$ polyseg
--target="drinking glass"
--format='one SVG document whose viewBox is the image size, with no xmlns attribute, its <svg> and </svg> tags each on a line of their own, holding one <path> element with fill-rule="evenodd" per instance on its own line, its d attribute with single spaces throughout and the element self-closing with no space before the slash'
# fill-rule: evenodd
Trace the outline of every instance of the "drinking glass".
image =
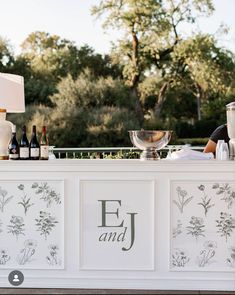
<svg viewBox="0 0 235 295">
<path fill-rule="evenodd" d="M 229 160 L 229 151 L 228 144 L 225 142 L 223 142 L 220 146 L 219 152 L 220 154 L 220 160 Z"/>
<path fill-rule="evenodd" d="M 49 146 L 49 160 L 55 160 L 56 158 L 56 157 L 53 151 L 55 146 Z"/>
<path fill-rule="evenodd" d="M 221 146 L 224 142 L 224 140 L 219 140 L 217 141 L 216 150 L 216 160 L 221 160 L 221 155 L 220 148 Z"/>
</svg>

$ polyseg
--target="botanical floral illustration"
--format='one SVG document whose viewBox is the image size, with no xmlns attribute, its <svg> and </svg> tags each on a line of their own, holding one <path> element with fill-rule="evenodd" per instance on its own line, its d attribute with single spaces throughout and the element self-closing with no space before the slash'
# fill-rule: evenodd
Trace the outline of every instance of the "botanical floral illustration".
<svg viewBox="0 0 235 295">
<path fill-rule="evenodd" d="M 235 218 L 232 217 L 231 214 L 223 212 L 221 212 L 220 215 L 220 219 L 218 220 L 216 220 L 216 226 L 218 229 L 218 231 L 216 232 L 220 233 L 221 238 L 222 237 L 225 237 L 227 243 L 228 237 L 230 237 L 233 232 L 233 229 L 235 229 Z"/>
<path fill-rule="evenodd" d="M 222 182 L 210 181 L 191 181 L 174 181 L 171 200 L 172 204 L 171 243 L 171 265 L 178 266 L 178 272 L 183 267 L 188 270 L 211 270 L 212 266 L 216 270 L 227 268 L 229 272 L 235 265 L 235 181 Z"/>
<path fill-rule="evenodd" d="M 11 257 L 8 255 L 7 250 L 3 249 L 0 249 L 0 265 L 4 265 L 9 261 Z"/>
<path fill-rule="evenodd" d="M 214 241 L 205 241 L 203 245 L 204 249 L 200 251 L 200 255 L 197 257 L 198 261 L 198 266 L 200 267 L 204 267 L 212 262 L 212 260 L 211 260 L 215 255 L 216 251 L 215 250 L 217 247 L 217 243 Z"/>
<path fill-rule="evenodd" d="M 4 212 L 4 207 L 12 200 L 13 196 L 7 197 L 8 192 L 0 187 L 0 212 Z"/>
<path fill-rule="evenodd" d="M 57 245 L 49 245 L 48 247 L 49 251 L 49 255 L 46 258 L 48 264 L 52 266 L 59 265 L 61 264 L 61 260 L 59 259 L 58 254 L 59 249 Z"/>
<path fill-rule="evenodd" d="M 17 262 L 18 260 L 19 265 L 25 265 L 26 263 L 30 263 L 32 260 L 33 255 L 34 255 L 36 250 L 35 250 L 37 246 L 37 242 L 34 240 L 29 239 L 24 241 L 24 247 L 25 248 L 21 249 L 20 253 L 17 257 Z"/>
<path fill-rule="evenodd" d="M 39 195 L 40 195 L 40 199 L 44 200 L 47 204 L 48 209 L 52 204 L 54 201 L 56 204 L 60 204 L 61 203 L 61 199 L 60 194 L 56 193 L 53 189 L 51 189 L 47 182 L 42 183 L 40 184 L 36 182 L 32 184 L 32 188 L 35 189 L 35 193 Z"/>
<path fill-rule="evenodd" d="M 235 246 L 233 247 L 231 247 L 230 252 L 230 256 L 231 257 L 227 258 L 227 264 L 231 267 L 235 267 Z"/>
<path fill-rule="evenodd" d="M 221 195 L 223 197 L 220 199 L 226 201 L 227 207 L 229 210 L 232 206 L 235 200 L 235 191 L 232 190 L 231 186 L 227 183 L 223 184 L 215 183 L 212 187 L 212 189 L 215 189 L 217 195 Z"/>
<path fill-rule="evenodd" d="M 177 220 L 177 225 L 174 229 L 173 227 L 173 232 L 172 235 L 173 233 L 173 238 L 175 238 L 182 233 L 182 224 L 181 220 Z"/>
<path fill-rule="evenodd" d="M 23 197 L 21 197 L 21 202 L 19 202 L 17 203 L 23 206 L 25 215 L 26 215 L 29 208 L 34 205 L 34 203 L 30 203 L 31 198 L 27 198 L 27 194 L 25 192 L 23 183 L 22 185 L 21 183 L 18 187 L 18 189 L 22 191 Z"/>
<path fill-rule="evenodd" d="M 185 251 L 181 249 L 177 249 L 179 248 L 175 249 L 174 248 L 174 253 L 172 255 L 172 266 L 177 267 L 185 267 L 185 265 L 189 262 L 190 258 L 187 256 Z"/>
<path fill-rule="evenodd" d="M 200 185 L 199 187 L 198 185 L 198 189 L 202 192 L 201 202 L 198 203 L 198 205 L 201 205 L 204 209 L 205 217 L 207 214 L 209 209 L 215 205 L 214 203 L 211 203 L 211 198 L 208 197 L 205 192 L 205 187 L 204 185 Z"/>
<path fill-rule="evenodd" d="M 25 228 L 24 228 L 25 226 L 24 221 L 22 217 L 13 215 L 11 218 L 10 223 L 7 227 L 8 229 L 8 233 L 10 233 L 14 236 L 16 236 L 17 241 L 19 236 L 20 235 L 26 235 L 24 234 Z"/>
<path fill-rule="evenodd" d="M 178 186 L 176 189 L 177 193 L 177 200 L 173 200 L 173 202 L 178 208 L 181 214 L 182 213 L 183 213 L 184 208 L 193 198 L 193 196 L 189 197 L 187 196 L 188 194 L 186 190 L 182 190 L 181 187 Z"/>
<path fill-rule="evenodd" d="M 50 235 L 51 232 L 55 226 L 58 222 L 55 217 L 53 217 L 52 218 L 51 213 L 42 211 L 40 211 L 40 215 L 38 219 L 34 219 L 36 220 L 36 226 L 38 227 L 37 231 L 40 231 L 40 235 L 43 235 L 45 239 L 46 241 L 49 234 Z"/>
<path fill-rule="evenodd" d="M 61 269 L 63 266 L 63 260 L 61 252 L 63 248 L 63 208 L 62 204 L 63 196 L 63 192 L 60 185 L 62 181 L 52 180 L 45 181 L 37 180 L 0 180 L 0 269 L 16 268 L 16 264 L 23 269 L 31 268 L 38 269 Z"/>
<path fill-rule="evenodd" d="M 204 229 L 205 225 L 204 224 L 204 220 L 202 218 L 198 217 L 192 216 L 190 222 L 189 220 L 190 225 L 186 227 L 187 231 L 188 231 L 187 234 L 189 234 L 196 238 L 196 240 L 197 240 L 199 236 L 205 236 L 204 234 L 205 230 Z"/>
</svg>

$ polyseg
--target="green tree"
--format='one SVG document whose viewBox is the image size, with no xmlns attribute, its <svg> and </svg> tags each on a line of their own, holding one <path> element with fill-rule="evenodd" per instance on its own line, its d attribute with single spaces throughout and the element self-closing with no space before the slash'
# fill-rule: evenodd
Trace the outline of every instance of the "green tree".
<svg viewBox="0 0 235 295">
<path fill-rule="evenodd" d="M 49 33 L 38 31 L 31 33 L 21 45 L 22 49 L 22 56 L 30 61 L 31 67 L 35 74 L 37 74 L 42 77 L 44 77 L 51 82 L 58 82 L 60 78 L 67 75 L 67 71 L 68 67 L 65 63 L 69 63 L 68 60 L 69 59 L 73 60 L 73 50 L 76 49 L 73 42 L 63 39 L 56 35 L 50 35 Z"/>
<path fill-rule="evenodd" d="M 123 81 L 119 79 L 115 79 L 111 77 L 96 77 L 89 69 L 85 69 L 78 77 L 75 81 L 69 74 L 66 78 L 61 80 L 57 87 L 58 93 L 55 93 L 51 99 L 54 104 L 58 105 L 63 108 L 71 105 L 79 107 L 88 108 L 95 108 L 105 106 L 117 106 L 130 108 L 134 108 L 134 101 L 129 96 L 128 87 L 124 85 Z"/>
<path fill-rule="evenodd" d="M 56 35 L 51 35 L 45 32 L 36 31 L 31 33 L 22 44 L 22 53 L 16 60 L 14 68 L 26 74 L 27 79 L 25 79 L 26 99 L 27 103 L 33 103 L 42 104 L 50 106 L 52 105 L 50 98 L 56 91 L 56 86 L 58 82 L 69 74 L 75 79 L 85 68 L 89 68 L 93 72 L 95 76 L 102 76 L 106 77 L 110 75 L 117 77 L 121 76 L 121 71 L 118 65 L 112 65 L 108 55 L 103 56 L 95 53 L 93 49 L 87 45 L 85 45 L 79 48 L 71 41 L 63 39 Z"/>
<path fill-rule="evenodd" d="M 120 65 L 116 64 L 112 64 L 112 62 L 111 57 L 107 54 L 103 55 L 96 53 L 95 53 L 94 49 L 87 45 L 84 45 L 77 49 L 75 53 L 72 57 L 74 62 L 70 64 L 72 64 L 74 68 L 74 70 L 70 70 L 66 72 L 71 74 L 73 78 L 77 78 L 79 74 L 80 74 L 85 70 L 83 69 L 88 69 L 93 73 L 95 77 L 101 76 L 105 77 L 110 76 L 114 78 L 121 78 L 122 76 L 122 69 Z"/>
<path fill-rule="evenodd" d="M 172 55 L 172 68 L 175 69 L 175 79 L 176 83 L 180 83 L 183 87 L 192 93 L 196 99 L 197 103 L 197 116 L 198 120 L 201 120 L 201 104 L 207 102 L 212 97 L 220 96 L 221 97 L 225 97 L 230 90 L 235 77 L 235 56 L 230 52 L 217 46 L 215 39 L 212 36 L 199 34 L 182 42 L 176 46 L 174 53 Z M 177 71 L 181 66 L 182 71 Z"/>
<path fill-rule="evenodd" d="M 138 127 L 138 122 L 130 106 L 134 109 L 134 102 L 129 99 L 129 89 L 125 86 L 121 80 L 110 77 L 96 77 L 88 69 L 84 73 L 80 74 L 76 80 L 69 76 L 61 80 L 57 87 L 57 92 L 51 98 L 55 107 L 47 110 L 44 109 L 45 113 L 43 116 L 41 108 L 35 113 L 31 120 L 30 125 L 33 122 L 38 125 L 42 125 L 42 121 L 50 127 L 48 131 L 52 143 L 58 146 L 110 146 L 114 145 L 118 146 L 122 146 L 130 143 L 128 134 L 128 130 Z"/>
<path fill-rule="evenodd" d="M 114 55 L 117 61 L 123 65 L 123 75 L 131 89 L 132 95 L 135 99 L 136 103 L 136 111 L 141 122 L 143 121 L 143 112 L 138 88 L 140 83 L 145 79 L 146 73 L 154 71 L 161 80 L 161 86 L 156 97 L 155 108 L 155 116 L 159 116 L 166 97 L 167 90 L 170 88 L 173 81 L 172 74 L 169 70 L 169 66 L 172 60 L 171 54 L 175 49 L 178 43 L 183 39 L 178 31 L 178 27 L 184 22 L 194 23 L 197 13 L 209 15 L 213 10 L 212 0 L 176 0 L 178 1 L 168 0 L 164 1 L 158 0 L 103 0 L 98 6 L 94 6 L 92 10 L 93 14 L 99 16 L 105 14 L 106 18 L 104 25 L 106 27 L 117 27 L 123 30 L 125 35 L 115 48 Z"/>
<path fill-rule="evenodd" d="M 103 56 L 95 53 L 93 49 L 87 45 L 82 46 L 79 48 L 71 41 L 63 39 L 56 35 L 51 35 L 48 33 L 37 31 L 30 34 L 22 44 L 22 55 L 30 60 L 31 64 L 33 70 L 47 76 L 53 81 L 58 82 L 61 77 L 65 77 L 69 74 L 75 79 L 85 68 L 89 68 L 97 76 L 111 76 L 115 77 L 120 76 L 120 70 L 117 65 L 113 66 L 108 55 Z"/>
<path fill-rule="evenodd" d="M 11 67 L 14 62 L 14 57 L 12 49 L 10 44 L 9 41 L 1 37 L 0 38 L 0 72 L 5 72 L 7 71 L 9 67 Z"/>
</svg>

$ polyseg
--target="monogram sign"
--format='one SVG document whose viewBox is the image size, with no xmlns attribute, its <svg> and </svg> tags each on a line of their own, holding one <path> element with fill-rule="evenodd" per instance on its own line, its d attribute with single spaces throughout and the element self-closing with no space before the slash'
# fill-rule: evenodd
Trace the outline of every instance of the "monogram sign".
<svg viewBox="0 0 235 295">
<path fill-rule="evenodd" d="M 126 180 L 87 180 L 82 182 L 81 187 L 81 191 L 80 212 L 81 216 L 80 225 L 80 267 L 83 269 L 117 270 L 126 269 L 132 269 L 137 270 L 141 269 L 152 270 L 154 267 L 154 214 L 154 187 L 152 181 Z"/>
<path fill-rule="evenodd" d="M 126 218 L 128 218 L 129 216 L 130 222 L 130 227 L 126 226 L 126 219 L 122 220 L 120 224 L 113 225 L 107 224 L 106 216 L 109 214 L 114 214 L 117 218 L 117 223 L 120 222 L 119 211 L 119 207 L 121 207 L 122 201 L 120 200 L 99 200 L 100 203 L 101 201 L 101 210 L 102 222 L 100 226 L 97 227 L 104 228 L 105 232 L 100 235 L 99 237 L 99 241 L 102 242 L 115 242 L 113 241 L 120 242 L 125 242 L 126 238 L 126 234 L 130 236 L 130 245 L 127 247 L 122 246 L 122 251 L 129 251 L 132 247 L 134 243 L 135 237 L 135 215 L 139 214 L 137 213 L 133 213 L 127 212 L 126 214 Z M 117 203 L 117 207 L 116 211 L 110 212 L 107 211 L 107 206 L 106 206 L 108 202 L 113 202 Z M 116 228 L 122 228 L 123 232 L 119 233 L 113 229 L 115 229 Z M 112 231 L 105 231 L 109 229 L 112 229 Z"/>
</svg>

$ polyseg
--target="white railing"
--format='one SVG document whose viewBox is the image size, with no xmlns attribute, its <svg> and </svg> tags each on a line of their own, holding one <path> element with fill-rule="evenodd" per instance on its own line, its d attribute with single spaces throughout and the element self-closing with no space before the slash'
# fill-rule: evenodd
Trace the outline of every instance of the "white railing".
<svg viewBox="0 0 235 295">
<path fill-rule="evenodd" d="M 119 158 L 138 158 L 141 151 L 137 148 L 133 147 L 108 147 L 76 148 L 58 148 L 54 147 L 52 151 L 56 157 L 57 158 L 75 158 L 73 159 L 80 158 L 92 159 L 99 158 L 114 158 L 112 159 Z M 184 146 L 182 145 L 169 145 L 165 147 L 165 148 L 158 152 L 162 158 L 163 157 L 166 156 L 168 152 L 179 150 Z M 202 146 L 190 146 L 191 149 L 201 151 L 205 148 Z"/>
</svg>

